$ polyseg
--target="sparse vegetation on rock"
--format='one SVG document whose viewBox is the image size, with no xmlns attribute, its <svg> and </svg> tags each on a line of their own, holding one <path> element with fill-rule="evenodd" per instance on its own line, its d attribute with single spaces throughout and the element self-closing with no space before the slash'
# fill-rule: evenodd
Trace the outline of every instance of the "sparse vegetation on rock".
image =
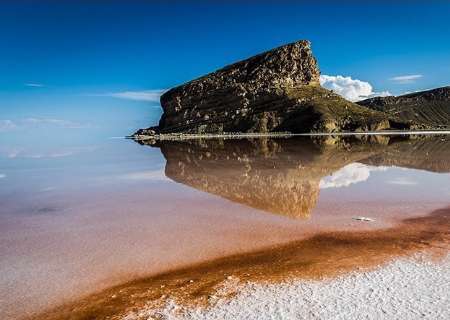
<svg viewBox="0 0 450 320">
<path fill-rule="evenodd" d="M 389 129 L 405 129 L 416 128 L 415 122 L 353 103 L 330 91 L 321 87 L 319 83 L 320 71 L 316 60 L 312 53 L 310 42 L 304 40 L 282 46 L 228 66 L 168 91 L 161 96 L 161 103 L 163 113 L 158 126 L 140 130 L 134 134 L 138 140 L 144 137 L 180 134 L 196 134 L 265 133 L 296 133 L 358 131 L 375 131 Z"/>
<path fill-rule="evenodd" d="M 450 127 L 450 86 L 398 96 L 379 97 L 368 99 L 358 102 L 361 105 L 374 110 L 384 112 L 393 115 L 405 121 L 413 121 L 425 127 L 437 129 L 445 129 Z"/>
</svg>

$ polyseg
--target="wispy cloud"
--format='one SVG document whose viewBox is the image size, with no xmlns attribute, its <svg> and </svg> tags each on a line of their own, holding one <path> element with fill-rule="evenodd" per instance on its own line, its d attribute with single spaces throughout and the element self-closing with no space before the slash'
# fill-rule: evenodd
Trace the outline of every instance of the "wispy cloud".
<svg viewBox="0 0 450 320">
<path fill-rule="evenodd" d="M 14 129 L 18 127 L 17 126 L 12 120 L 0 120 L 0 132 L 9 131 Z"/>
<path fill-rule="evenodd" d="M 336 75 L 338 76 L 322 75 L 320 77 L 320 83 L 323 87 L 333 91 L 338 94 L 351 101 L 357 101 L 372 97 L 379 96 L 388 96 L 392 94 L 388 91 L 384 91 L 378 92 L 374 91 L 372 86 L 369 82 L 363 81 L 346 76 Z"/>
<path fill-rule="evenodd" d="M 22 128 L 28 128 L 33 127 L 33 128 L 53 126 L 54 127 L 70 129 L 75 129 L 92 127 L 92 125 L 67 120 L 51 118 L 26 118 L 22 119 L 16 120 L 15 121 L 7 119 L 3 120 L 0 120 L 0 132 L 9 131 Z"/>
<path fill-rule="evenodd" d="M 39 83 L 25 83 L 24 85 L 28 87 L 43 87 L 46 85 Z"/>
<path fill-rule="evenodd" d="M 27 118 L 23 120 L 23 123 L 27 124 L 36 125 L 52 125 L 63 128 L 68 128 L 72 129 L 77 128 L 85 128 L 89 126 L 91 125 L 89 125 L 80 123 L 68 120 L 59 119 L 51 118 Z"/>
<path fill-rule="evenodd" d="M 359 163 L 351 163 L 330 175 L 322 178 L 319 185 L 321 189 L 347 187 L 351 185 L 356 183 L 363 182 L 369 179 L 371 172 L 380 171 L 386 171 L 387 167 L 382 166 L 378 167 L 370 166 Z"/>
<path fill-rule="evenodd" d="M 6 177 L 6 175 L 4 174 L 0 174 L 0 179 L 2 179 Z"/>
<path fill-rule="evenodd" d="M 99 94 L 96 96 L 104 96 L 122 99 L 140 101 L 159 102 L 160 96 L 164 93 L 165 89 L 157 89 L 155 90 L 133 91 L 112 92 L 112 93 Z"/>
<path fill-rule="evenodd" d="M 83 147 L 69 147 L 52 150 L 42 151 L 31 150 L 28 148 L 22 148 L 18 147 L 10 148 L 4 148 L 0 147 L 0 155 L 3 155 L 10 159 L 21 158 L 37 159 L 48 158 L 59 158 L 71 156 L 76 155 L 81 153 L 92 152 L 98 149 L 96 146 L 87 146 Z"/>
<path fill-rule="evenodd" d="M 415 74 L 411 75 L 406 75 L 396 76 L 389 79 L 390 80 L 400 84 L 404 84 L 413 83 L 417 80 L 423 77 L 423 75 L 419 74 Z"/>
</svg>

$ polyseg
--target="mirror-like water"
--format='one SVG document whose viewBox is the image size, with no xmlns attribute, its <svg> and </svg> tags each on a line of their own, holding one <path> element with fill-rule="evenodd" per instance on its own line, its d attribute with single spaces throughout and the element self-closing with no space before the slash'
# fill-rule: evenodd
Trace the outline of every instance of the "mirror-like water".
<svg viewBox="0 0 450 320">
<path fill-rule="evenodd" d="M 95 146 L 72 148 L 44 153 L 28 153 L 23 151 L 1 150 L 0 171 L 0 318 L 5 319 L 31 314 L 128 281 L 234 254 L 244 253 L 302 240 L 328 232 L 370 232 L 394 227 L 403 220 L 422 217 L 450 206 L 450 139 L 446 136 L 378 138 L 360 140 L 349 138 L 345 140 L 282 139 L 198 140 L 179 142 L 162 142 L 156 146 L 142 146 L 129 140 L 108 140 Z M 360 221 L 367 217 L 371 221 Z"/>
</svg>

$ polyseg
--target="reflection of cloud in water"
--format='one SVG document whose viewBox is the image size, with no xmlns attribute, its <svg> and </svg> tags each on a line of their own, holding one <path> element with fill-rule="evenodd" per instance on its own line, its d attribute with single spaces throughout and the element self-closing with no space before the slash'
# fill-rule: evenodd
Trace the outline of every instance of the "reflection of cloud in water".
<svg viewBox="0 0 450 320">
<path fill-rule="evenodd" d="M 0 154 L 5 156 L 10 159 L 19 158 L 41 159 L 42 158 L 57 158 L 70 156 L 75 155 L 86 152 L 90 152 L 94 151 L 98 148 L 90 145 L 86 147 L 74 147 L 64 148 L 57 150 L 48 151 L 42 152 L 37 152 L 28 150 L 25 148 L 0 148 Z"/>
<path fill-rule="evenodd" d="M 359 163 L 352 163 L 347 165 L 334 173 L 321 179 L 320 184 L 320 189 L 347 187 L 353 184 L 366 181 L 370 176 L 371 172 L 378 171 L 383 171 L 387 170 L 387 167 L 378 167 L 370 166 Z"/>
<path fill-rule="evenodd" d="M 55 187 L 48 187 L 38 190 L 42 192 L 47 192 L 52 191 L 56 189 Z"/>
<path fill-rule="evenodd" d="M 410 179 L 404 177 L 400 177 L 387 181 L 386 183 L 394 185 L 409 186 L 417 185 L 419 183 L 416 181 L 414 181 Z"/>
<path fill-rule="evenodd" d="M 161 141 L 155 145 L 147 143 L 160 149 L 166 161 L 165 173 L 169 179 L 201 191 L 216 195 L 233 202 L 260 210 L 293 218 L 309 218 L 318 202 L 320 189 L 346 187 L 367 181 L 374 171 L 385 171 L 393 167 L 403 167 L 438 172 L 450 172 L 449 161 L 449 141 L 440 139 L 423 137 L 419 139 L 396 139 L 392 141 L 369 141 L 349 139 L 332 144 L 310 139 L 255 139 L 223 140 L 219 139 L 179 141 Z M 150 179 L 155 179 L 153 172 Z"/>
<path fill-rule="evenodd" d="M 164 173 L 164 169 L 159 169 L 155 170 L 150 170 L 135 172 L 130 173 L 119 176 L 120 179 L 130 180 L 139 181 L 137 180 L 156 181 L 170 181 L 166 176 Z"/>
</svg>

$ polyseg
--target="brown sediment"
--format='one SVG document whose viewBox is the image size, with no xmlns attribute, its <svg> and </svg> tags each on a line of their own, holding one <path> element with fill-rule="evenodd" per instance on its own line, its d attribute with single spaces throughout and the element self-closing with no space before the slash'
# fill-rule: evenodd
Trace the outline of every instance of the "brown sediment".
<svg viewBox="0 0 450 320">
<path fill-rule="evenodd" d="M 67 304 L 33 317 L 33 319 L 117 319 L 130 312 L 138 310 L 149 304 L 157 306 L 170 298 L 181 304 L 194 305 L 208 305 L 211 296 L 215 294 L 223 284 L 233 279 L 234 284 L 248 282 L 277 282 L 295 278 L 316 279 L 331 277 L 354 270 L 371 268 L 387 262 L 396 257 L 410 255 L 423 250 L 429 250 L 437 256 L 448 253 L 450 241 L 450 207 L 431 212 L 428 216 L 406 219 L 392 228 L 360 232 L 333 232 L 321 233 L 304 240 L 253 252 L 226 257 L 140 279 L 102 291 L 75 302 Z M 234 294 L 231 290 L 227 294 Z"/>
</svg>

